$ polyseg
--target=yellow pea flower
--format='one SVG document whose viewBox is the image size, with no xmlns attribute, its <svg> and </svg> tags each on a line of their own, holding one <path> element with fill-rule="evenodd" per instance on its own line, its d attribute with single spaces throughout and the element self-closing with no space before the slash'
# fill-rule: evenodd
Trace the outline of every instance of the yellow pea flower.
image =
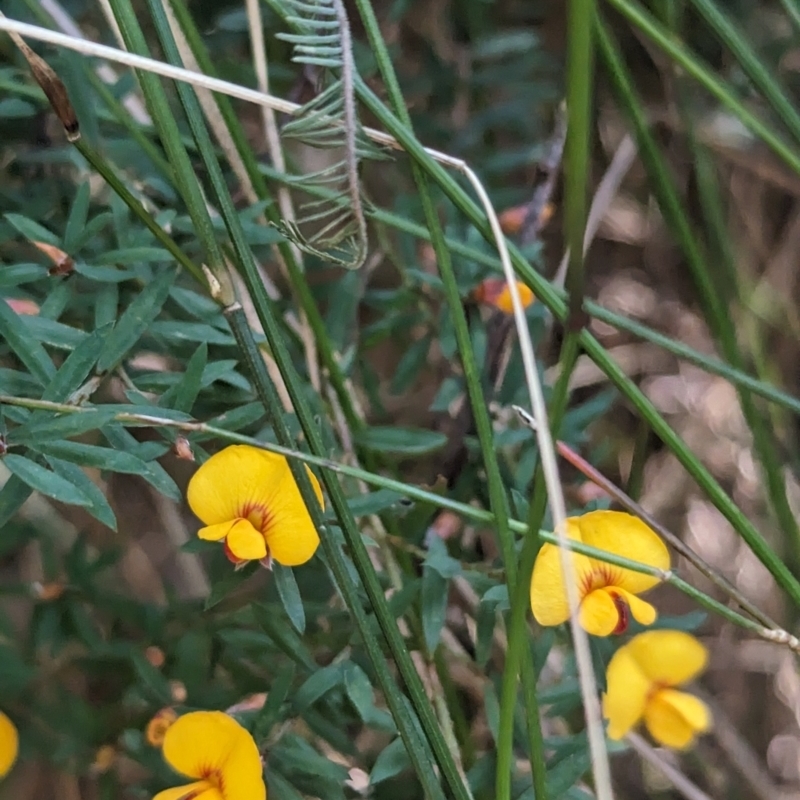
<svg viewBox="0 0 800 800">
<path fill-rule="evenodd" d="M 15 726 L 11 721 L 4 713 L 0 712 L 0 779 L 2 779 L 11 769 L 16 760 L 18 752 L 18 734 Z"/>
<path fill-rule="evenodd" d="M 261 560 L 267 566 L 272 559 L 285 566 L 295 566 L 306 562 L 313 556 L 319 544 L 319 537 L 285 457 L 246 445 L 234 445 L 226 448 L 213 456 L 200 467 L 189 482 L 187 499 L 192 511 L 207 525 L 197 532 L 201 540 L 224 541 L 226 556 L 237 565 L 250 560 Z M 315 476 L 306 468 L 320 506 L 324 505 L 321 489 Z"/>
<path fill-rule="evenodd" d="M 155 747 L 162 747 L 166 734 L 169 729 L 178 719 L 178 714 L 172 707 L 166 707 L 161 709 L 151 718 L 146 727 L 145 732 L 145 739 L 150 746 Z"/>
<path fill-rule="evenodd" d="M 504 278 L 495 277 L 486 279 L 474 290 L 473 295 L 476 301 L 490 305 L 508 315 L 513 314 L 513 304 L 509 287 Z M 517 287 L 523 307 L 527 309 L 535 300 L 534 294 L 528 286 L 520 281 L 516 281 Z"/>
<path fill-rule="evenodd" d="M 695 696 L 675 689 L 696 677 L 705 667 L 707 660 L 707 649 L 692 636 L 683 632 L 668 630 L 655 630 L 637 635 L 615 653 L 607 668 L 607 690 L 603 697 L 603 715 L 609 720 L 608 737 L 614 740 L 622 739 L 642 718 L 652 738 L 665 746 L 681 749 L 688 747 L 697 734 L 707 731 L 712 723 L 708 707 Z"/>
<path fill-rule="evenodd" d="M 658 584 L 658 578 L 613 565 L 573 552 L 572 556 L 580 601 L 580 623 L 588 633 L 599 636 L 622 633 L 627 629 L 630 615 L 644 625 L 652 624 L 657 617 L 656 608 L 636 596 Z M 660 537 L 638 518 L 623 512 L 599 510 L 566 520 L 568 538 L 599 549 L 665 570 L 670 567 L 669 553 Z M 541 547 L 533 569 L 530 592 L 531 606 L 534 617 L 542 625 L 551 627 L 569 620 L 569 609 L 558 546 L 547 543 Z"/>
<path fill-rule="evenodd" d="M 166 732 L 162 751 L 165 759 L 175 771 L 192 779 L 192 783 L 160 791 L 153 800 L 266 800 L 266 791 L 259 752 L 251 735 L 231 717 L 222 712 L 196 711 L 180 717 Z"/>
</svg>

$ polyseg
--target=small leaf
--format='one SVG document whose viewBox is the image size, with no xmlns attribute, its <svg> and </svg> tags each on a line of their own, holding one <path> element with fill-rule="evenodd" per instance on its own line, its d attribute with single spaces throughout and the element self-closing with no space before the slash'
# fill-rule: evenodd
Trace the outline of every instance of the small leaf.
<svg viewBox="0 0 800 800">
<path fill-rule="evenodd" d="M 81 234 L 85 228 L 86 224 L 90 200 L 90 187 L 88 182 L 84 181 L 78 188 L 72 206 L 65 228 L 63 247 L 68 253 L 74 253 Z"/>
<path fill-rule="evenodd" d="M 105 447 L 70 441 L 56 441 L 54 442 L 41 442 L 32 446 L 40 452 L 81 465 L 114 472 L 142 475 L 149 469 L 147 464 L 129 453 Z"/>
<path fill-rule="evenodd" d="M 72 393 L 80 387 L 86 379 L 94 366 L 101 351 L 110 326 L 106 326 L 95 331 L 76 347 L 74 351 L 69 355 L 45 389 L 41 399 L 57 402 L 66 401 Z"/>
<path fill-rule="evenodd" d="M 15 475 L 11 475 L 0 490 L 0 529 L 16 514 L 19 509 L 30 496 L 32 492 L 32 488 L 30 486 Z"/>
<path fill-rule="evenodd" d="M 117 519 L 103 492 L 83 471 L 80 467 L 75 464 L 48 455 L 47 460 L 54 472 L 69 481 L 85 494 L 91 502 L 84 508 L 93 516 L 112 530 L 117 530 Z"/>
<path fill-rule="evenodd" d="M 235 571 L 231 567 L 231 573 L 221 580 L 215 583 L 211 591 L 204 604 L 204 610 L 209 610 L 218 604 L 234 591 L 245 581 L 253 575 L 259 566 L 258 562 L 251 562 L 239 570 Z"/>
<path fill-rule="evenodd" d="M 32 316 L 28 315 L 23 318 L 29 336 L 39 342 L 50 345 L 61 350 L 73 350 L 81 344 L 88 336 L 84 331 L 43 316 Z M 48 299 L 52 299 L 54 295 L 52 292 Z"/>
<path fill-rule="evenodd" d="M 32 242 L 39 241 L 56 246 L 60 245 L 60 241 L 58 237 L 40 224 L 29 218 L 18 214 L 10 213 L 6 213 L 4 216 L 8 223 L 13 227 L 27 239 Z"/>
<path fill-rule="evenodd" d="M 71 482 L 25 457 L 13 454 L 6 454 L 3 458 L 3 462 L 11 473 L 15 475 L 34 489 L 58 501 L 72 505 L 87 506 L 91 505 L 91 500 Z"/>
<path fill-rule="evenodd" d="M 387 452 L 405 455 L 422 455 L 439 449 L 447 443 L 447 436 L 443 433 L 429 430 L 384 426 L 373 426 L 359 433 L 356 438 L 357 444 L 367 449 L 379 452 Z"/>
<path fill-rule="evenodd" d="M 21 263 L 10 265 L 0 265 L 0 287 L 11 286 L 16 286 L 42 279 L 48 275 L 47 269 L 39 264 L 31 263 Z"/>
<path fill-rule="evenodd" d="M 421 594 L 423 632 L 427 648 L 431 651 L 435 650 L 438 643 L 445 620 L 449 586 L 449 581 L 438 572 L 426 566 L 423 571 Z"/>
<path fill-rule="evenodd" d="M 255 620 L 280 650 L 305 669 L 311 671 L 316 670 L 317 666 L 311 654 L 297 634 L 286 622 L 282 614 L 278 612 L 276 607 L 260 603 L 254 603 L 251 607 Z"/>
<path fill-rule="evenodd" d="M 305 630 L 306 623 L 305 610 L 292 568 L 283 566 L 277 563 L 273 563 L 273 573 L 278 593 L 285 610 L 294 628 L 302 635 Z"/>
<path fill-rule="evenodd" d="M 406 499 L 405 496 L 392 490 L 382 489 L 348 499 L 348 505 L 353 515 L 357 517 L 378 514 L 391 508 L 397 505 L 402 501 Z"/>
<path fill-rule="evenodd" d="M 390 778 L 409 768 L 411 764 L 408 754 L 402 739 L 398 737 L 387 746 L 377 757 L 370 774 L 370 785 L 374 785 Z"/>
<path fill-rule="evenodd" d="M 102 371 L 106 371 L 123 359 L 144 333 L 159 313 L 169 294 L 170 289 L 178 272 L 174 269 L 166 269 L 160 273 L 152 283 L 148 284 L 126 309 L 108 338 L 98 363 L 98 368 Z"/>
<path fill-rule="evenodd" d="M 188 361 L 183 377 L 176 388 L 173 407 L 190 414 L 201 388 L 201 381 L 207 362 L 207 344 L 203 342 Z"/>
<path fill-rule="evenodd" d="M 15 313 L 4 299 L 0 299 L 0 336 L 35 378 L 44 386 L 48 383 L 56 371 L 55 367 L 44 349 L 39 342 L 33 339 L 23 319 Z"/>
<path fill-rule="evenodd" d="M 296 711 L 300 714 L 311 706 L 331 690 L 341 685 L 343 680 L 343 664 L 336 663 L 316 670 L 295 693 L 293 700 Z"/>
<path fill-rule="evenodd" d="M 9 443 L 19 443 L 26 442 L 35 443 L 70 437 L 100 428 L 113 420 L 117 412 L 113 407 L 101 407 L 60 415 L 22 426 L 12 431 L 8 438 Z"/>
<path fill-rule="evenodd" d="M 290 662 L 280 669 L 271 685 L 264 705 L 254 721 L 253 728 L 254 737 L 258 742 L 266 738 L 274 726 L 280 719 L 281 707 L 286 700 L 293 682 L 296 669 L 294 663 Z"/>
</svg>

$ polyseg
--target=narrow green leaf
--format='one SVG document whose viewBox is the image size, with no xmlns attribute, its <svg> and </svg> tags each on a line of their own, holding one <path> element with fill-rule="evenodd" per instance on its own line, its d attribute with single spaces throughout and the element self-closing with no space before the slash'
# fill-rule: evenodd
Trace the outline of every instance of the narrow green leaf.
<svg viewBox="0 0 800 800">
<path fill-rule="evenodd" d="M 12 474 L 5 483 L 0 491 L 0 529 L 4 526 L 16 513 L 23 504 L 30 496 L 32 492 L 32 488 L 18 477 Z"/>
<path fill-rule="evenodd" d="M 100 427 L 109 423 L 117 413 L 113 407 L 100 407 L 57 416 L 30 424 L 25 425 L 12 431 L 8 438 L 9 443 L 30 442 L 34 443 L 75 436 Z"/>
<path fill-rule="evenodd" d="M 147 464 L 129 453 L 105 447 L 70 441 L 52 441 L 50 442 L 40 442 L 31 446 L 38 451 L 79 465 L 92 467 L 113 472 L 143 475 L 149 469 Z"/>
<path fill-rule="evenodd" d="M 90 189 L 88 181 L 84 181 L 78 188 L 65 228 L 63 248 L 67 253 L 72 254 L 76 252 L 79 239 L 85 229 L 90 201 Z"/>
<path fill-rule="evenodd" d="M 253 726 L 253 733 L 256 741 L 263 741 L 268 735 L 276 723 L 280 720 L 281 708 L 286 701 L 295 676 L 296 668 L 294 662 L 290 662 L 279 670 L 269 689 L 268 695 L 263 707 L 256 717 Z"/>
<path fill-rule="evenodd" d="M 71 482 L 25 457 L 9 453 L 4 456 L 2 460 L 11 473 L 15 475 L 34 489 L 58 501 L 72 505 L 87 506 L 91 505 L 91 500 Z"/>
<path fill-rule="evenodd" d="M 301 636 L 304 632 L 306 624 L 305 610 L 292 568 L 283 566 L 277 563 L 273 563 L 272 568 L 277 590 L 285 610 L 293 626 Z"/>
<path fill-rule="evenodd" d="M 187 364 L 184 374 L 176 389 L 173 407 L 186 413 L 190 413 L 200 391 L 203 374 L 206 366 L 208 347 L 204 341 L 197 349 Z"/>
<path fill-rule="evenodd" d="M 51 346 L 61 350 L 73 350 L 87 338 L 87 334 L 82 330 L 78 329 L 42 315 L 37 316 L 30 316 L 26 315 L 23 319 L 28 335 L 37 341 Z M 47 301 L 55 300 L 55 293 L 51 293 Z M 42 314 L 46 310 L 43 305 Z"/>
<path fill-rule="evenodd" d="M 4 299 L 0 299 L 0 336 L 35 378 L 44 386 L 48 383 L 56 371 L 55 367 L 43 347 L 32 338 L 22 318 L 15 313 Z"/>
<path fill-rule="evenodd" d="M 106 371 L 123 359 L 128 352 L 136 343 L 157 316 L 166 300 L 178 272 L 174 269 L 164 269 L 153 282 L 147 285 L 128 307 L 107 339 L 98 363 L 98 368 L 102 371 Z"/>
<path fill-rule="evenodd" d="M 383 426 L 373 426 L 357 433 L 356 438 L 356 443 L 367 449 L 379 452 L 386 452 L 404 455 L 420 455 L 432 452 L 444 446 L 447 442 L 447 436 L 443 433 L 429 430 Z"/>
<path fill-rule="evenodd" d="M 95 331 L 82 341 L 67 358 L 47 386 L 42 395 L 42 399 L 57 402 L 66 401 L 72 393 L 80 387 L 86 379 L 94 366 L 103 347 L 105 338 L 110 330 L 110 326 L 105 326 Z"/>
<path fill-rule="evenodd" d="M 47 269 L 40 265 L 32 263 L 20 263 L 11 265 L 0 265 L 0 287 L 11 286 L 16 286 L 31 282 L 47 277 L 48 273 Z"/>
<path fill-rule="evenodd" d="M 343 665 L 338 662 L 316 670 L 295 693 L 293 700 L 296 711 L 301 713 L 334 688 L 341 686 L 344 676 Z"/>
<path fill-rule="evenodd" d="M 311 654 L 297 634 L 285 621 L 281 614 L 277 612 L 277 608 L 261 603 L 254 603 L 251 608 L 256 621 L 260 626 L 280 649 L 300 666 L 309 671 L 317 670 L 317 666 Z"/>
<path fill-rule="evenodd" d="M 102 523 L 113 530 L 117 531 L 117 519 L 103 492 L 84 472 L 80 467 L 73 463 L 50 456 L 45 456 L 53 471 L 77 487 L 91 502 L 85 507 L 88 512 Z"/>
<path fill-rule="evenodd" d="M 438 644 L 445 620 L 449 585 L 449 581 L 438 572 L 428 567 L 424 567 L 423 572 L 421 592 L 421 612 L 424 637 L 428 650 L 432 652 Z"/>
<path fill-rule="evenodd" d="M 13 227 L 27 239 L 32 242 L 41 242 L 55 246 L 60 246 L 60 240 L 56 235 L 33 220 L 25 216 L 13 213 L 7 213 L 3 216 Z"/>
<path fill-rule="evenodd" d="M 245 567 L 232 572 L 220 581 L 216 582 L 211 591 L 204 604 L 204 610 L 208 610 L 217 605 L 240 586 L 245 581 L 252 576 L 260 565 L 256 562 L 249 562 Z"/>
<path fill-rule="evenodd" d="M 370 774 L 370 785 L 374 785 L 390 778 L 409 768 L 411 763 L 402 739 L 398 737 L 387 746 L 377 757 Z"/>
</svg>

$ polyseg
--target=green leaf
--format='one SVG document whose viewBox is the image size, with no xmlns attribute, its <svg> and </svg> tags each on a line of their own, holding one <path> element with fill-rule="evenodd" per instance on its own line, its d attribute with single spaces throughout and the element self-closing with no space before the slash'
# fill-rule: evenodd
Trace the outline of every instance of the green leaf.
<svg viewBox="0 0 800 800">
<path fill-rule="evenodd" d="M 114 472 L 142 475 L 149 469 L 147 464 L 129 453 L 105 447 L 70 441 L 55 441 L 53 442 L 42 442 L 32 445 L 37 451 L 81 465 Z"/>
<path fill-rule="evenodd" d="M 429 334 L 409 346 L 395 368 L 390 388 L 391 393 L 395 395 L 402 394 L 411 388 L 427 360 L 432 338 Z"/>
<path fill-rule="evenodd" d="M 547 770 L 547 778 L 548 796 L 553 800 L 557 800 L 563 796 L 589 769 L 591 765 L 591 758 L 587 744 L 573 754 L 563 759 L 554 768 Z"/>
<path fill-rule="evenodd" d="M 151 324 L 148 328 L 148 333 L 178 342 L 205 342 L 209 344 L 226 345 L 233 345 L 235 341 L 233 335 L 205 323 L 181 321 L 161 320 Z"/>
<path fill-rule="evenodd" d="M 306 624 L 305 610 L 292 568 L 283 566 L 273 562 L 272 569 L 278 593 L 285 610 L 293 626 L 301 636 L 304 632 Z"/>
<path fill-rule="evenodd" d="M 35 340 L 62 350 L 73 350 L 87 338 L 87 334 L 81 330 L 41 315 L 39 316 L 25 316 L 23 319 L 29 336 L 34 338 Z M 48 299 L 53 299 L 52 293 Z"/>
<path fill-rule="evenodd" d="M 420 455 L 432 452 L 444 446 L 447 442 L 447 437 L 444 433 L 419 429 L 384 426 L 374 426 L 357 433 L 356 438 L 356 443 L 367 449 L 379 452 L 387 452 L 405 455 Z"/>
<path fill-rule="evenodd" d="M 98 363 L 98 368 L 102 371 L 106 371 L 123 359 L 144 333 L 159 313 L 169 294 L 170 289 L 177 275 L 176 269 L 165 269 L 134 299 L 120 318 L 107 340 Z"/>
<path fill-rule="evenodd" d="M 260 565 L 256 562 L 249 562 L 242 568 L 234 571 L 231 566 L 231 573 L 221 580 L 215 583 L 211 591 L 204 604 L 204 610 L 208 610 L 217 605 L 240 586 L 245 581 L 253 575 Z"/>
<path fill-rule="evenodd" d="M 370 785 L 374 785 L 395 776 L 401 772 L 410 768 L 411 764 L 409 757 L 402 739 L 398 737 L 393 741 L 377 756 L 370 775 Z"/>
<path fill-rule="evenodd" d="M 427 648 L 432 652 L 437 646 L 445 620 L 449 587 L 449 581 L 437 571 L 426 566 L 423 571 L 421 594 L 423 632 Z"/>
<path fill-rule="evenodd" d="M 25 457 L 14 454 L 6 454 L 3 458 L 3 462 L 11 473 L 15 475 L 34 489 L 58 501 L 72 505 L 87 506 L 91 505 L 91 500 L 71 482 Z"/>
<path fill-rule="evenodd" d="M 296 668 L 294 663 L 290 662 L 280 669 L 271 685 L 264 705 L 256 717 L 253 726 L 253 733 L 256 741 L 261 741 L 266 738 L 274 726 L 280 719 L 281 708 L 286 701 L 294 679 Z"/>
<path fill-rule="evenodd" d="M 23 426 L 12 431 L 8 438 L 9 443 L 29 442 L 34 443 L 75 436 L 101 427 L 113 420 L 117 412 L 113 407 L 101 407 L 73 413 L 64 414 Z"/>
<path fill-rule="evenodd" d="M 117 519 L 103 492 L 83 471 L 80 467 L 75 464 L 47 455 L 47 460 L 54 472 L 74 485 L 91 501 L 85 508 L 88 512 L 102 523 L 113 530 L 117 531 Z"/>
<path fill-rule="evenodd" d="M 0 265 L 0 287 L 15 286 L 34 281 L 47 277 L 48 273 L 47 269 L 40 265 L 33 263 L 21 263 L 10 265 Z"/>
<path fill-rule="evenodd" d="M 95 331 L 80 343 L 66 359 L 45 389 L 41 399 L 57 402 L 66 401 L 72 393 L 82 385 L 93 368 L 102 349 L 105 338 L 110 330 L 110 326 L 105 326 Z"/>
<path fill-rule="evenodd" d="M 8 223 L 31 242 L 37 241 L 59 247 L 61 243 L 58 237 L 35 221 L 27 217 L 17 214 L 7 212 L 4 216 Z"/>
<path fill-rule="evenodd" d="M 344 675 L 344 668 L 342 663 L 338 662 L 316 670 L 303 684 L 294 695 L 293 701 L 296 711 L 300 714 L 335 687 L 341 686 Z"/>
<path fill-rule="evenodd" d="M 348 500 L 348 504 L 354 516 L 357 517 L 378 514 L 399 505 L 402 501 L 406 500 L 405 496 L 397 492 L 385 488 L 365 494 L 356 496 Z"/>
<path fill-rule="evenodd" d="M 147 246 L 132 247 L 116 250 L 108 250 L 93 257 L 92 260 L 94 264 L 103 265 L 134 265 L 142 263 L 165 263 L 174 262 L 175 258 L 167 249 Z"/>
<path fill-rule="evenodd" d="M 0 299 L 0 336 L 42 386 L 48 383 L 56 371 L 55 367 L 43 347 L 32 338 L 26 325 L 22 318 L 14 312 L 5 300 Z"/>
<path fill-rule="evenodd" d="M 76 252 L 79 239 L 86 225 L 87 218 L 90 201 L 90 187 L 88 181 L 84 181 L 78 188 L 65 227 L 63 249 L 70 254 Z"/>
<path fill-rule="evenodd" d="M 314 671 L 317 667 L 311 654 L 297 634 L 286 622 L 282 615 L 277 611 L 277 607 L 261 603 L 254 603 L 251 607 L 255 619 L 258 624 L 279 648 L 299 665 L 309 671 Z"/>
<path fill-rule="evenodd" d="M 190 414 L 201 388 L 201 382 L 207 361 L 208 346 L 204 341 L 197 349 L 188 362 L 183 376 L 176 388 L 173 407 Z"/>
<path fill-rule="evenodd" d="M 16 513 L 26 500 L 30 497 L 32 490 L 30 486 L 15 475 L 11 475 L 0 490 L 0 528 L 2 528 Z"/>
</svg>

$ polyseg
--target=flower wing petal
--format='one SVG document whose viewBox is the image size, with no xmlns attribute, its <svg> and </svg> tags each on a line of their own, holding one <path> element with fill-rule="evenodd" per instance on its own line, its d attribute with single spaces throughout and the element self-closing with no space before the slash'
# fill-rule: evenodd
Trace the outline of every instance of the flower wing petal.
<svg viewBox="0 0 800 800">
<path fill-rule="evenodd" d="M 217 711 L 198 711 L 185 714 L 172 724 L 166 733 L 162 751 L 165 759 L 174 770 L 191 778 L 200 779 L 207 777 L 211 772 L 220 772 L 229 756 L 238 743 L 242 736 L 250 736 L 243 727 L 227 714 Z"/>
<path fill-rule="evenodd" d="M 603 637 L 611 635 L 617 628 L 620 621 L 620 614 L 614 599 L 613 594 L 605 589 L 598 589 L 588 594 L 581 603 L 579 619 L 582 627 L 590 634 Z"/>
<path fill-rule="evenodd" d="M 285 566 L 296 566 L 307 562 L 314 554 L 320 542 L 318 533 L 292 474 L 287 465 L 287 470 L 269 507 L 269 522 L 264 532 L 270 556 L 279 563 Z M 318 480 L 306 466 L 306 470 L 319 503 L 324 508 L 323 496 Z"/>
<path fill-rule="evenodd" d="M 224 522 L 218 523 L 200 528 L 197 533 L 199 538 L 208 541 L 219 541 L 225 538 L 228 534 L 233 526 L 238 522 L 235 518 Z"/>
<path fill-rule="evenodd" d="M 618 593 L 630 609 L 632 615 L 637 621 L 643 625 L 652 625 L 657 618 L 657 611 L 654 606 L 631 593 L 622 589 L 616 589 Z"/>
<path fill-rule="evenodd" d="M 579 527 L 581 540 L 586 544 L 627 558 L 665 570 L 670 568 L 670 560 L 669 553 L 662 539 L 648 526 L 638 518 L 624 512 L 597 510 L 574 519 Z M 637 594 L 651 588 L 659 583 L 659 579 L 653 576 L 614 566 L 615 573 L 619 573 L 618 586 L 630 592 Z"/>
<path fill-rule="evenodd" d="M 532 572 L 530 591 L 531 608 L 535 619 L 540 625 L 547 626 L 559 625 L 569 619 L 569 608 L 559 549 L 556 545 L 546 543 L 541 547 Z M 572 557 L 579 588 L 583 578 L 592 571 L 592 563 L 590 559 L 580 554 L 572 553 Z"/>
<path fill-rule="evenodd" d="M 603 697 L 603 711 L 605 718 L 609 720 L 608 737 L 614 740 L 619 740 L 635 726 L 645 713 L 647 698 L 652 685 L 637 663 L 627 650 L 627 646 L 623 646 L 614 655 L 609 663 L 606 676 L 607 690 Z"/>
<path fill-rule="evenodd" d="M 225 763 L 221 775 L 221 787 L 224 800 L 266 800 L 266 789 L 264 780 L 262 763 L 258 749 L 251 735 L 245 732 L 244 736 L 240 737 Z"/>
<path fill-rule="evenodd" d="M 11 721 L 4 713 L 0 712 L 0 778 L 4 777 L 10 770 L 16 760 L 18 752 L 18 736 L 17 729 Z"/>
<path fill-rule="evenodd" d="M 666 746 L 681 749 L 691 744 L 696 734 L 708 730 L 711 723 L 710 713 L 707 706 L 693 695 L 671 689 L 665 689 L 656 693 L 649 701 L 645 713 L 645 723 L 652 737 Z"/>
<path fill-rule="evenodd" d="M 642 670 L 653 682 L 666 686 L 678 686 L 691 680 L 703 670 L 707 662 L 708 656 L 706 648 L 694 637 L 687 633 L 673 630 L 657 630 L 644 632 L 633 638 L 627 646 Z"/>
<path fill-rule="evenodd" d="M 191 784 L 170 788 L 158 793 L 152 800 L 223 800 L 223 797 L 218 790 L 205 781 L 201 781 Z"/>
<path fill-rule="evenodd" d="M 263 558 L 267 555 L 267 546 L 264 535 L 255 529 L 248 520 L 242 519 L 236 521 L 227 534 L 226 541 L 229 550 L 238 560 L 257 560 Z"/>
<path fill-rule="evenodd" d="M 241 512 L 249 505 L 268 506 L 278 486 L 289 471 L 285 457 L 247 445 L 232 445 L 215 454 L 199 468 L 190 481 L 187 491 L 187 500 L 193 512 L 208 526 L 232 520 L 247 515 Z"/>
</svg>

